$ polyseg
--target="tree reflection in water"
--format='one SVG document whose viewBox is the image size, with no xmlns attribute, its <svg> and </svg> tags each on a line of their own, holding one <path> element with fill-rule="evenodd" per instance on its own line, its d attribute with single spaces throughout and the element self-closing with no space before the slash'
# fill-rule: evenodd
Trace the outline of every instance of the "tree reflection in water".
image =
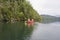
<svg viewBox="0 0 60 40">
<path fill-rule="evenodd" d="M 27 27 L 24 23 L 20 22 L 15 22 L 17 23 L 6 23 L 2 24 L 1 28 L 2 32 L 0 34 L 0 40 L 28 40 L 28 39 L 30 36 L 33 30 L 33 27 L 31 25 L 28 29 L 28 25 Z M 1 24 L 0 23 L 0 25 L 1 25 Z"/>
</svg>

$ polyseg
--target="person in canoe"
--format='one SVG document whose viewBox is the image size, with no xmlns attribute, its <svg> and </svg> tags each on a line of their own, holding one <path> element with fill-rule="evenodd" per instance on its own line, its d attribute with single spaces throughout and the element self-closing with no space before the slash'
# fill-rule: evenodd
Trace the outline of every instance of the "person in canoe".
<svg viewBox="0 0 60 40">
<path fill-rule="evenodd" d="M 32 20 L 28 19 L 26 22 L 25 20 L 25 25 L 29 25 L 27 26 L 33 25 L 34 21 L 34 19 L 30 19 Z"/>
</svg>

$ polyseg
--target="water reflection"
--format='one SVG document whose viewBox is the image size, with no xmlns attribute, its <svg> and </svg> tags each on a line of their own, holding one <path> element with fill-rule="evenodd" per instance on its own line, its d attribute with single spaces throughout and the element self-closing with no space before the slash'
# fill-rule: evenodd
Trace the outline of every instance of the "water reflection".
<svg viewBox="0 0 60 40">
<path fill-rule="evenodd" d="M 38 24 L 34 30 L 31 36 L 30 40 L 60 40 L 60 22 L 56 22 L 47 24 L 39 23 Z"/>
<path fill-rule="evenodd" d="M 31 27 L 29 26 L 34 26 L 34 22 L 30 23 L 25 22 L 25 26 Z"/>
<path fill-rule="evenodd" d="M 0 23 L 0 40 L 60 40 L 60 23 L 58 22 L 46 24 L 44 23 L 45 24 L 41 23 L 36 23 L 38 22 L 34 23 L 34 25 L 33 26 L 29 25 L 31 26 L 25 25 L 25 23 L 21 22 L 18 22 L 14 23 L 2 23 L 4 24 Z"/>
<path fill-rule="evenodd" d="M 0 40 L 28 40 L 27 37 L 31 37 L 30 36 L 33 30 L 33 27 L 31 25 L 29 29 L 28 26 L 25 26 L 25 24 L 20 22 L 15 22 L 17 23 L 6 23 L 0 24 L 0 32 L 1 30 L 0 35 Z"/>
</svg>

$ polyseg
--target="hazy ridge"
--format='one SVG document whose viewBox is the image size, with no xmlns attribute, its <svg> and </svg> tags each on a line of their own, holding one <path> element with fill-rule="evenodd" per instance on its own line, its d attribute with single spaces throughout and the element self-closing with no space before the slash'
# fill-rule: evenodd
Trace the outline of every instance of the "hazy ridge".
<svg viewBox="0 0 60 40">
<path fill-rule="evenodd" d="M 49 15 L 41 15 L 41 17 L 42 21 L 40 22 L 45 23 L 56 22 L 60 22 L 60 17 L 53 16 Z"/>
</svg>

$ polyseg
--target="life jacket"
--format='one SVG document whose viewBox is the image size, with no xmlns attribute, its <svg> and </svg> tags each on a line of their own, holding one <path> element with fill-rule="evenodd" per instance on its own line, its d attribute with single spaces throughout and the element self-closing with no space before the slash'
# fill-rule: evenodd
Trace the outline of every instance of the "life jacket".
<svg viewBox="0 0 60 40">
<path fill-rule="evenodd" d="M 31 21 L 27 21 L 27 24 L 31 24 Z"/>
</svg>

